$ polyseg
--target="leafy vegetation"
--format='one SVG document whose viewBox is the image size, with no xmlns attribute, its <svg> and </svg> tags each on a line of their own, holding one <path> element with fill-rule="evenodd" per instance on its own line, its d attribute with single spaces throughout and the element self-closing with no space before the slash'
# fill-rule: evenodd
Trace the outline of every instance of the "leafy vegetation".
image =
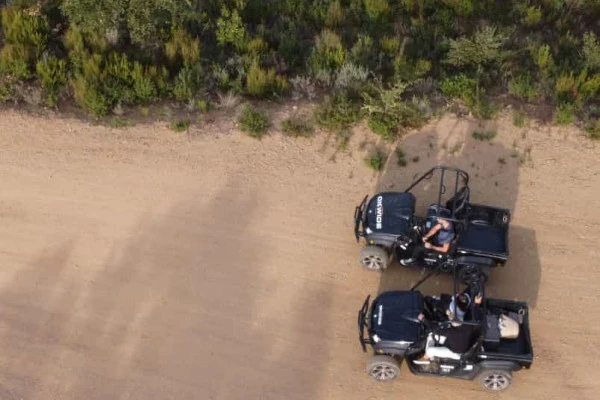
<svg viewBox="0 0 600 400">
<path fill-rule="evenodd" d="M 497 132 L 493 131 L 475 131 L 472 133 L 472 137 L 477 140 L 482 141 L 489 141 L 493 139 L 497 134 Z"/>
<path fill-rule="evenodd" d="M 191 121 L 183 119 L 185 120 L 176 120 L 171 122 L 170 127 L 173 131 L 178 132 L 184 132 L 188 130 Z"/>
<path fill-rule="evenodd" d="M 513 113 L 513 124 L 517 127 L 521 128 L 525 126 L 527 122 L 525 113 L 521 110 L 515 110 Z"/>
<path fill-rule="evenodd" d="M 340 130 L 346 128 L 352 124 L 358 122 L 361 118 L 360 105 L 356 99 L 352 99 L 344 92 L 334 93 L 334 96 L 326 96 L 322 103 L 317 108 L 315 111 L 315 118 L 318 124 L 325 128 L 333 130 Z"/>
<path fill-rule="evenodd" d="M 238 120 L 241 130 L 245 132 L 250 136 L 259 139 L 263 137 L 266 133 L 270 125 L 268 118 L 264 113 L 257 110 L 253 107 L 247 104 L 244 108 Z"/>
<path fill-rule="evenodd" d="M 395 151 L 397 163 L 398 166 L 403 167 L 407 166 L 406 154 L 401 147 L 396 147 Z"/>
<path fill-rule="evenodd" d="M 492 101 L 507 93 L 523 102 L 547 103 L 556 108 L 555 120 L 567 123 L 583 117 L 586 108 L 600 104 L 600 43 L 597 22 L 600 18 L 600 0 L 556 1 L 489 0 L 485 1 L 461 0 L 272 0 L 213 0 L 199 1 L 151 0 L 59 0 L 47 1 L 23 0 L 4 2 L 1 14 L 0 53 L 0 101 L 23 101 L 23 87 L 41 88 L 45 103 L 54 107 L 71 99 L 93 116 L 107 115 L 120 107 L 149 104 L 168 99 L 202 110 L 199 102 L 213 95 L 237 102 L 242 95 L 260 98 L 312 98 L 323 92 L 327 97 L 319 107 L 316 120 L 321 126 L 340 132 L 365 117 L 370 128 L 388 140 L 394 140 L 405 126 L 419 126 L 443 98 L 460 100 L 478 118 L 493 118 L 499 106 Z"/>
<path fill-rule="evenodd" d="M 366 164 L 371 168 L 376 171 L 380 171 L 383 167 L 385 163 L 386 159 L 386 157 L 382 152 L 378 151 L 374 151 L 367 156 L 365 160 Z"/>
<path fill-rule="evenodd" d="M 300 137 L 309 137 L 313 135 L 314 130 L 313 126 L 308 123 L 304 118 L 294 117 L 281 121 L 281 129 L 283 133 L 289 136 Z"/>
</svg>

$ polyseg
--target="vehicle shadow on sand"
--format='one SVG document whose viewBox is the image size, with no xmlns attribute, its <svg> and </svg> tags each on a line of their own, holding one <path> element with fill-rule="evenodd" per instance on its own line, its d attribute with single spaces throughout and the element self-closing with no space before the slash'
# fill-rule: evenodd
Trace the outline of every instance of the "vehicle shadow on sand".
<svg viewBox="0 0 600 400">
<path fill-rule="evenodd" d="M 399 143 L 406 165 L 401 167 L 398 162 L 398 152 L 392 155 L 377 182 L 376 192 L 387 191 L 403 191 L 416 179 L 435 165 L 444 165 L 461 168 L 470 175 L 469 185 L 471 190 L 470 201 L 475 204 L 482 204 L 506 208 L 514 214 L 519 186 L 519 171 L 522 161 L 520 154 L 513 148 L 508 148 L 498 140 L 481 138 L 490 132 L 496 132 L 497 127 L 494 121 L 483 124 L 446 115 L 438 121 L 427 126 L 417 133 L 409 136 Z M 540 262 L 534 230 L 516 225 L 512 219 L 509 235 L 509 259 L 505 267 L 494 269 L 486 286 L 489 296 L 528 301 L 531 307 L 536 307 L 541 273 Z M 381 274 L 378 292 L 393 290 L 407 290 L 426 273 L 417 267 L 407 268 L 394 261 L 386 271 Z M 437 201 L 438 181 L 424 181 L 412 191 L 417 199 L 417 214 L 424 215 L 426 208 Z M 428 294 L 452 291 L 452 275 L 440 274 L 431 278 L 418 289 Z"/>
</svg>

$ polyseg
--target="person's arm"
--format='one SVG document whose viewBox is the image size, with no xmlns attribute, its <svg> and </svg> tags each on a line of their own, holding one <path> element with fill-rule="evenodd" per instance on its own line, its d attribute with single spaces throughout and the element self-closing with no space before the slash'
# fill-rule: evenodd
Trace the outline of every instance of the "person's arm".
<svg viewBox="0 0 600 400">
<path fill-rule="evenodd" d="M 425 247 L 429 249 L 432 249 L 439 252 L 444 252 L 444 253 L 448 251 L 450 246 L 450 243 L 447 243 L 441 246 L 436 246 L 429 243 L 425 243 Z"/>
<path fill-rule="evenodd" d="M 436 225 L 431 228 L 427 234 L 423 236 L 423 240 L 426 241 L 431 237 L 437 233 L 442 227 L 441 223 L 438 222 Z"/>
</svg>

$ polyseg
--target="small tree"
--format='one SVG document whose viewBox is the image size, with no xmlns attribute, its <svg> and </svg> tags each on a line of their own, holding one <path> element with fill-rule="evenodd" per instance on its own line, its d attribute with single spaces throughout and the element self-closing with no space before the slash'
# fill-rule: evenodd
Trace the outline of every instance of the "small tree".
<svg viewBox="0 0 600 400">
<path fill-rule="evenodd" d="M 67 82 L 67 65 L 65 60 L 60 60 L 54 57 L 45 55 L 36 65 L 36 70 L 46 96 L 46 101 L 48 105 L 52 106 L 56 105 L 59 93 L 61 89 Z"/>
<path fill-rule="evenodd" d="M 466 66 L 481 66 L 491 64 L 499 64 L 505 57 L 505 53 L 502 48 L 507 38 L 504 34 L 498 32 L 497 28 L 492 26 L 487 26 L 477 31 L 471 38 L 463 37 L 456 40 L 450 40 L 450 50 L 447 57 L 447 62 L 452 65 L 459 67 Z"/>
</svg>

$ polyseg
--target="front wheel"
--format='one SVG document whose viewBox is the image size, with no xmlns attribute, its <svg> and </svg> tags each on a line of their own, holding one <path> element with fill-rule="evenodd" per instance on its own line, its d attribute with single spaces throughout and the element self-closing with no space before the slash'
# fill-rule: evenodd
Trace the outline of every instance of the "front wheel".
<svg viewBox="0 0 600 400">
<path fill-rule="evenodd" d="M 400 372 L 400 368 L 397 360 L 390 356 L 384 355 L 376 355 L 371 358 L 367 364 L 367 372 L 371 378 L 377 381 L 381 382 L 385 382 L 394 380 L 398 377 Z"/>
<path fill-rule="evenodd" d="M 505 390 L 512 385 L 512 375 L 511 371 L 503 370 L 486 370 L 478 375 L 477 379 L 479 383 L 482 388 L 488 391 L 496 392 Z"/>
<path fill-rule="evenodd" d="M 383 248 L 376 246 L 367 246 L 362 249 L 359 260 L 360 264 L 366 269 L 370 271 L 382 271 L 386 269 L 389 264 L 389 256 L 387 252 Z"/>
</svg>

